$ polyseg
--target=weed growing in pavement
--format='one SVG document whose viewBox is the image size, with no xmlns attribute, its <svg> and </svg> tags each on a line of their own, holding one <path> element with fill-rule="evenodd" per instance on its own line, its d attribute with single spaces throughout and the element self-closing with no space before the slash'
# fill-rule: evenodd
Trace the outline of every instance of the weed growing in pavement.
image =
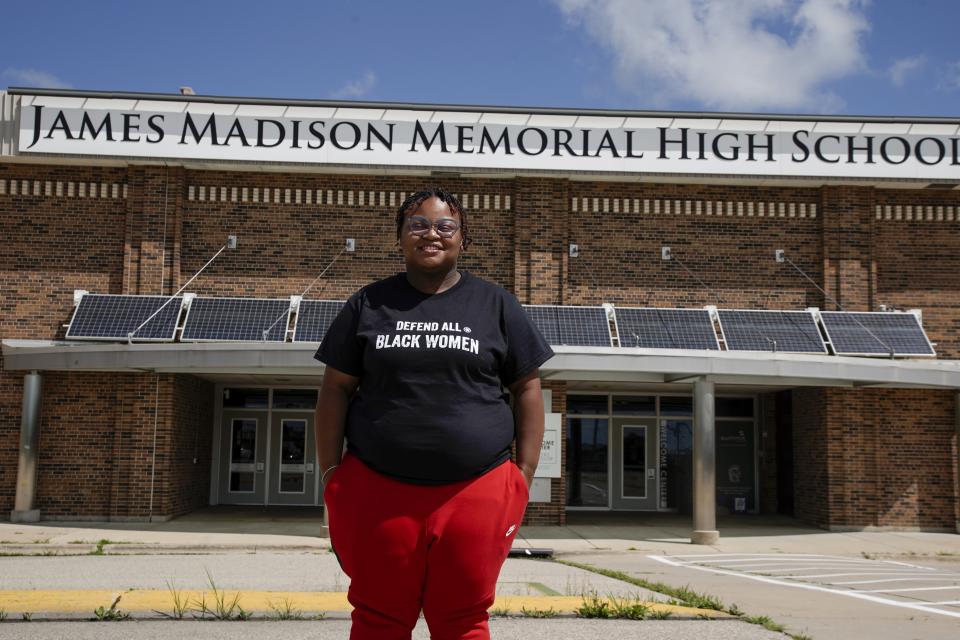
<svg viewBox="0 0 960 640">
<path fill-rule="evenodd" d="M 498 608 L 493 608 L 489 610 L 489 615 L 495 617 L 507 617 L 511 614 L 509 608 L 505 607 L 496 607 Z"/>
<path fill-rule="evenodd" d="M 22 612 L 21 617 L 22 621 L 27 622 L 31 622 L 33 617 L 33 613 L 31 612 Z"/>
<path fill-rule="evenodd" d="M 675 587 L 658 582 L 652 582 L 620 572 L 566 560 L 556 559 L 555 562 L 596 573 L 633 584 L 637 586 L 671 596 L 665 604 L 680 606 L 686 606 L 725 612 L 737 617 L 746 622 L 763 626 L 770 631 L 785 633 L 785 627 L 766 616 L 748 616 L 735 603 L 726 608 L 721 600 L 713 596 L 698 593 L 686 587 Z M 594 592 L 592 599 L 584 594 L 584 603 L 577 613 L 583 617 L 589 617 L 579 613 L 586 606 L 585 611 L 590 612 L 596 609 L 600 600 Z M 671 615 L 670 611 L 651 610 L 646 613 L 649 618 L 665 619 Z M 813 640 L 808 636 L 803 634 L 791 635 L 794 640 Z M 696 618 L 708 620 L 717 619 L 706 613 L 699 613 Z M 863 557 L 870 557 L 870 553 L 862 552 Z M 611 609 L 610 617 L 616 617 Z"/>
<path fill-rule="evenodd" d="M 4 622 L 7 618 L 8 614 L 7 613 L 4 609 L 0 609 L 0 622 Z"/>
<path fill-rule="evenodd" d="M 812 637 L 802 633 L 798 634 L 790 634 L 788 633 L 792 639 L 793 640 L 813 640 L 813 638 Z"/>
<path fill-rule="evenodd" d="M 659 582 L 653 582 L 631 576 L 623 572 L 600 568 L 590 565 L 564 560 L 557 560 L 559 563 L 593 572 L 602 575 L 627 582 L 645 589 L 669 595 L 679 600 L 676 604 L 693 607 L 720 611 L 724 611 L 724 606 L 720 600 L 712 596 L 700 594 L 686 587 L 679 588 Z"/>
<path fill-rule="evenodd" d="M 598 596 L 596 592 L 582 594 L 582 603 L 575 611 L 577 616 L 583 618 L 597 618 L 604 619 L 610 617 L 610 606 L 607 600 Z"/>
<path fill-rule="evenodd" d="M 130 615 L 128 612 L 124 612 L 117 608 L 122 596 L 117 596 L 109 608 L 101 606 L 94 610 L 94 614 L 98 621 L 118 621 L 130 619 Z"/>
<path fill-rule="evenodd" d="M 157 610 L 153 611 L 165 617 L 182 620 L 189 606 L 189 598 L 185 597 L 181 590 L 177 589 L 170 579 L 165 581 L 173 602 L 172 614 Z"/>
<path fill-rule="evenodd" d="M 528 609 L 526 607 L 522 607 L 521 612 L 524 617 L 535 618 L 551 618 L 558 615 L 558 611 L 557 611 L 551 607 L 547 609 L 538 609 L 534 608 Z"/>
<path fill-rule="evenodd" d="M 205 619 L 208 615 L 217 620 L 247 620 L 252 616 L 252 612 L 245 611 L 240 604 L 240 593 L 236 592 L 231 600 L 224 590 L 217 586 L 209 569 L 204 568 L 213 594 L 213 606 L 208 606 L 205 592 L 194 602 L 196 611 L 200 612 L 199 619 Z"/>
<path fill-rule="evenodd" d="M 672 616 L 672 612 L 668 610 L 664 609 L 652 609 L 649 614 L 649 618 L 656 620 L 666 620 Z"/>
<path fill-rule="evenodd" d="M 100 556 L 104 555 L 104 546 L 110 542 L 109 540 L 105 539 L 100 539 L 96 544 L 96 549 L 89 552 L 89 555 L 93 555 Z"/>
<path fill-rule="evenodd" d="M 322 620 L 326 619 L 327 615 L 326 612 L 319 612 L 314 615 L 311 619 L 316 620 Z"/>
<path fill-rule="evenodd" d="M 642 620 L 647 618 L 650 612 L 650 607 L 641 601 L 638 597 L 628 598 L 617 598 L 611 596 L 611 613 L 614 618 L 634 620 Z"/>
<path fill-rule="evenodd" d="M 767 616 L 743 616 L 741 619 L 752 624 L 757 624 L 771 631 L 780 632 L 784 632 L 785 628 L 783 625 L 774 622 L 772 619 Z"/>
<path fill-rule="evenodd" d="M 303 615 L 302 610 L 294 608 L 289 598 L 284 598 L 278 606 L 268 600 L 268 607 L 273 611 L 274 615 L 269 617 L 275 620 L 303 620 Z"/>
</svg>

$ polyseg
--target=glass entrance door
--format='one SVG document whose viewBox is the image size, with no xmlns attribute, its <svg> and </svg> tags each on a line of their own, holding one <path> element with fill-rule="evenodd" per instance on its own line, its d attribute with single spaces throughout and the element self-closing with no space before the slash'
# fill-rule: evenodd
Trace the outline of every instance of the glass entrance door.
<svg viewBox="0 0 960 640">
<path fill-rule="evenodd" d="M 227 504 L 263 504 L 265 493 L 266 437 L 267 412 L 246 410 L 232 411 L 224 410 L 222 424 L 220 480 L 220 502 Z"/>
<path fill-rule="evenodd" d="M 613 418 L 612 423 L 613 466 L 612 481 L 613 488 L 611 506 L 618 509 L 656 510 L 658 493 L 657 460 L 657 443 L 656 420 L 652 418 Z"/>
<path fill-rule="evenodd" d="M 316 492 L 315 451 L 313 429 L 313 413 L 299 412 L 274 412 L 272 416 L 271 437 L 269 504 L 281 504 L 312 505 L 316 503 Z"/>
<path fill-rule="evenodd" d="M 318 479 L 313 427 L 318 392 L 317 388 L 264 388 L 230 387 L 223 390 L 220 432 L 218 493 L 220 504 L 293 505 L 316 505 Z"/>
</svg>

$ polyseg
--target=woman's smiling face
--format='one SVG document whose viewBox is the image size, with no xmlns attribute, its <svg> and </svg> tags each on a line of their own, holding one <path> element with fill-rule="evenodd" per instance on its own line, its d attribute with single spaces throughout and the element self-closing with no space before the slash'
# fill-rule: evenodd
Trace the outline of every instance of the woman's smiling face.
<svg viewBox="0 0 960 640">
<path fill-rule="evenodd" d="M 460 216 L 451 210 L 449 206 L 437 197 L 431 197 L 426 200 L 415 210 L 407 214 L 400 237 L 400 243 L 408 271 L 418 271 L 424 273 L 447 273 L 456 268 L 462 244 L 462 234 L 459 229 L 449 238 L 442 237 L 438 231 L 438 223 L 443 220 L 454 220 L 459 226 Z M 410 220 L 414 217 L 423 218 L 431 225 L 421 236 L 411 232 Z"/>
</svg>

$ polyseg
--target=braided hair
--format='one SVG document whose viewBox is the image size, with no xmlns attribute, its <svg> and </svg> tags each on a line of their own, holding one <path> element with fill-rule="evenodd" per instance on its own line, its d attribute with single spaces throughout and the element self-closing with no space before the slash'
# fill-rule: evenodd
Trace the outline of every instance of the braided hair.
<svg viewBox="0 0 960 640">
<path fill-rule="evenodd" d="M 421 206 L 424 201 L 434 197 L 447 204 L 451 212 L 458 214 L 460 221 L 460 230 L 462 238 L 462 248 L 466 249 L 472 242 L 468 229 L 466 210 L 456 196 L 440 187 L 433 187 L 428 189 L 418 191 L 408 196 L 399 207 L 396 216 L 396 236 L 399 241 L 407 214 L 415 212 Z"/>
</svg>

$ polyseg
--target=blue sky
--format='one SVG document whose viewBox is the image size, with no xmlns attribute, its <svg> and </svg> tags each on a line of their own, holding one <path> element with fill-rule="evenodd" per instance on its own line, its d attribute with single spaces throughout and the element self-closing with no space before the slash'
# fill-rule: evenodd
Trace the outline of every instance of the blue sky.
<svg viewBox="0 0 960 640">
<path fill-rule="evenodd" d="M 960 97 L 960 52 L 955 31 L 960 19 L 960 0 L 467 0 L 260 1 L 58 2 L 37 1 L 6 6 L 4 35 L 0 40 L 0 85 L 173 93 L 186 84 L 201 94 L 551 107 L 956 116 Z"/>
</svg>

